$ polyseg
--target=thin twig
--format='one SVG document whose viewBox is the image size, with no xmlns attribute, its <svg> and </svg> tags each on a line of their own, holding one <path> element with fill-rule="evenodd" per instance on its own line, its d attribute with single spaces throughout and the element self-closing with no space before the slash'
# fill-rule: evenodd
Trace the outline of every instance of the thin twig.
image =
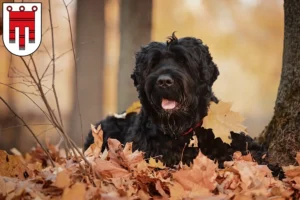
<svg viewBox="0 0 300 200">
<path fill-rule="evenodd" d="M 23 125 L 17 125 L 4 128 L 0 129 L 3 131 L 10 130 L 8 129 L 18 128 L 25 127 L 24 123 Z M 54 126 L 51 124 L 28 124 L 28 126 Z"/>
<path fill-rule="evenodd" d="M 73 1 L 73 0 L 67 4 L 66 4 L 65 0 L 63 0 L 67 14 L 67 20 L 68 20 L 70 36 L 73 53 L 74 60 L 75 72 L 75 78 L 76 96 L 76 104 L 78 108 L 78 113 L 80 121 L 81 133 L 82 138 L 81 145 L 83 147 L 84 141 L 83 127 L 82 120 L 82 116 L 80 106 L 78 84 L 78 67 L 77 63 L 75 47 L 73 38 L 72 27 L 70 19 L 70 15 L 69 12 L 68 7 Z M 85 148 L 81 148 L 83 149 Z"/>
<path fill-rule="evenodd" d="M 0 82 L 0 84 L 4 85 L 10 88 L 11 89 L 15 90 L 15 91 L 19 92 L 25 96 L 34 104 L 40 109 L 49 121 L 51 124 L 52 122 L 52 121 L 49 116 L 36 102 L 27 94 L 22 91 L 18 90 L 18 89 L 8 85 Z"/>
<path fill-rule="evenodd" d="M 74 1 L 72 0 L 66 5 L 65 3 L 66 7 L 67 7 Z"/>
<path fill-rule="evenodd" d="M 39 91 L 42 99 L 48 111 L 50 119 L 51 119 L 51 121 L 56 127 L 60 125 L 59 124 L 55 114 L 50 105 L 46 97 L 45 96 L 43 89 L 39 83 L 35 78 L 32 73 L 29 67 L 25 61 L 23 57 L 20 57 L 24 64 L 31 78 L 34 82 L 38 88 Z M 34 67 L 37 68 L 35 65 L 35 62 L 33 62 Z"/>
<path fill-rule="evenodd" d="M 55 129 L 55 127 L 49 127 L 51 128 L 47 128 L 47 129 L 40 132 L 35 136 L 39 137 L 44 133 L 50 130 Z"/>
<path fill-rule="evenodd" d="M 21 120 L 24 125 L 29 131 L 32 135 L 36 141 L 47 155 L 50 161 L 52 166 L 55 167 L 54 161 L 52 160 L 51 156 L 47 150 L 45 149 L 39 140 L 36 136 L 32 129 L 28 126 L 26 122 L 18 115 L 16 113 L 3 98 L 0 95 L 0 99 L 7 107 L 19 120 Z"/>
<path fill-rule="evenodd" d="M 61 125 L 63 128 L 63 122 L 61 112 L 57 95 L 55 85 L 55 72 L 56 66 L 55 59 L 56 61 L 55 52 L 55 44 L 53 28 L 52 14 L 51 9 L 51 2 L 52 1 L 48 0 L 49 10 L 50 27 L 51 31 L 52 43 L 52 52 L 53 68 L 53 76 L 52 83 L 53 93 L 55 98 L 56 104 L 58 111 L 59 116 Z"/>
<path fill-rule="evenodd" d="M 46 68 L 41 77 L 41 81 L 43 79 L 46 73 L 51 65 L 51 63 L 54 61 L 51 59 Z"/>
<path fill-rule="evenodd" d="M 43 42 L 42 41 L 42 45 L 46 51 L 46 52 L 50 59 L 52 59 L 52 58 L 47 48 Z"/>
</svg>

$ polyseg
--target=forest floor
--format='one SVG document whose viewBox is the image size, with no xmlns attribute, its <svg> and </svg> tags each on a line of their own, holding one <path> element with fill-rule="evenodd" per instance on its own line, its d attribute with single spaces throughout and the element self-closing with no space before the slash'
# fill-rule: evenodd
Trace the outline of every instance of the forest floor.
<svg viewBox="0 0 300 200">
<path fill-rule="evenodd" d="M 232 161 L 225 162 L 223 169 L 218 168 L 218 164 L 208 158 L 200 152 L 190 167 L 180 163 L 174 168 L 168 168 L 154 158 L 144 160 L 144 153 L 140 151 L 132 151 L 132 144 L 128 142 L 125 146 L 115 139 L 108 139 L 108 150 L 101 152 L 103 141 L 103 132 L 100 126 L 96 128 L 92 125 L 92 132 L 95 142 L 84 152 L 84 156 L 80 156 L 78 150 L 71 149 L 71 155 L 66 155 L 66 151 L 58 145 L 46 143 L 51 159 L 47 155 L 40 146 L 33 147 L 30 152 L 22 154 L 16 149 L 11 149 L 12 155 L 0 150 L 0 199 L 61 199 L 65 200 L 70 199 L 82 200 L 87 199 L 196 199 L 221 200 L 230 199 L 239 200 L 262 199 L 279 200 L 300 198 L 300 152 L 295 159 L 296 165 L 282 167 L 286 177 L 282 181 L 273 176 L 269 168 L 265 165 L 260 165 L 255 162 L 250 154 L 244 155 L 239 152 L 235 152 Z M 203 121 L 206 127 L 217 128 L 225 135 L 231 129 L 246 129 L 239 124 L 242 118 L 230 110 L 230 105 L 222 102 L 218 108 L 213 104 L 207 121 Z M 231 126 L 224 126 L 229 119 Z M 225 112 L 228 119 L 222 118 Z"/>
</svg>

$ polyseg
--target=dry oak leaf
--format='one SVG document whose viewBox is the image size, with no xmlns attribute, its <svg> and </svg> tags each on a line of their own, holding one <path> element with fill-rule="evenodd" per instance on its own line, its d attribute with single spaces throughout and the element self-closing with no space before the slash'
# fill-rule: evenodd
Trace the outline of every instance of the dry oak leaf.
<svg viewBox="0 0 300 200">
<path fill-rule="evenodd" d="M 295 166 L 292 165 L 288 166 L 283 166 L 282 168 L 285 174 L 288 178 L 293 178 L 299 176 L 300 176 L 300 166 Z"/>
<path fill-rule="evenodd" d="M 95 160 L 96 165 L 94 167 L 95 173 L 101 174 L 100 175 L 104 178 L 110 178 L 123 177 L 131 174 L 127 171 L 127 170 L 123 168 L 118 164 L 114 162 L 103 160 L 98 158 L 98 159 Z"/>
<path fill-rule="evenodd" d="M 7 177 L 1 177 L 0 175 L 0 195 L 6 196 L 7 195 L 16 189 L 16 184 L 17 186 L 16 182 L 10 180 L 12 179 Z"/>
<path fill-rule="evenodd" d="M 74 199 L 79 200 L 83 200 L 85 199 L 86 189 L 86 185 L 82 183 L 76 183 L 70 188 L 65 188 L 62 196 L 62 200 L 69 200 Z"/>
<path fill-rule="evenodd" d="M 116 113 L 115 112 L 114 117 L 121 119 L 125 119 L 127 114 L 132 113 L 139 113 L 141 108 L 142 107 L 140 102 L 138 101 L 136 101 L 132 103 L 130 107 L 128 107 L 126 111 L 120 114 Z"/>
<path fill-rule="evenodd" d="M 0 176 L 14 177 L 18 177 L 20 180 L 24 180 L 28 178 L 30 178 L 34 176 L 34 174 L 26 165 L 21 162 L 20 156 L 12 155 L 7 154 L 6 151 L 4 151 L 0 150 Z"/>
<path fill-rule="evenodd" d="M 194 159 L 194 162 L 190 169 L 184 170 L 182 169 L 174 173 L 173 176 L 174 180 L 181 184 L 185 190 L 187 190 L 191 191 L 197 187 L 195 186 L 203 188 L 208 190 L 206 191 L 210 191 L 214 190 L 217 185 L 216 181 L 217 173 L 216 174 L 217 165 L 216 163 L 208 158 L 200 152 L 199 152 L 198 156 Z"/>
<path fill-rule="evenodd" d="M 244 119 L 239 113 L 231 111 L 231 108 L 232 104 L 230 103 L 219 101 L 218 105 L 212 101 L 209 109 L 208 114 L 204 119 L 203 122 L 203 127 L 206 128 L 211 128 L 213 131 L 216 137 L 220 137 L 223 141 L 224 142 L 230 144 L 231 141 L 230 136 L 230 132 L 232 131 L 237 133 L 241 132 L 245 132 L 246 134 L 246 127 L 241 123 L 245 120 Z"/>
<path fill-rule="evenodd" d="M 128 107 L 126 111 L 127 115 L 129 113 L 136 112 L 134 113 L 139 113 L 142 106 L 141 105 L 140 101 L 137 101 L 133 102 L 131 106 L 129 108 Z"/>
<path fill-rule="evenodd" d="M 110 161 L 120 164 L 122 166 L 127 169 L 132 170 L 137 167 L 140 162 L 143 162 L 144 158 L 144 153 L 140 151 L 138 151 L 132 152 L 132 143 L 126 143 L 126 144 L 123 150 L 122 144 L 118 141 L 119 140 L 109 138 L 108 140 L 108 144 L 109 150 L 108 155 L 110 159 Z"/>
<path fill-rule="evenodd" d="M 252 157 L 251 153 L 249 153 L 246 155 L 241 155 L 243 154 L 239 151 L 235 151 L 237 152 L 234 152 L 233 156 L 233 160 L 237 161 L 240 160 L 252 162 L 254 161 Z"/>
<path fill-rule="evenodd" d="M 297 152 L 296 157 L 297 158 L 295 158 L 299 166 L 300 164 L 300 152 Z"/>
<path fill-rule="evenodd" d="M 240 186 L 244 192 L 249 191 L 253 193 L 259 193 L 262 195 L 268 195 L 270 191 L 266 189 L 277 183 L 274 179 L 270 170 L 266 165 L 259 165 L 255 162 L 251 162 L 245 161 L 241 160 L 243 161 L 234 161 L 233 164 L 232 168 L 238 172 L 240 176 L 240 180 L 241 180 Z M 228 166 L 228 163 L 226 163 L 225 166 Z"/>
<path fill-rule="evenodd" d="M 140 151 L 136 150 L 137 151 L 132 152 L 132 142 L 128 143 L 127 142 L 123 150 L 123 154 L 121 155 L 124 155 L 129 169 L 133 170 L 134 168 L 138 168 L 137 167 L 140 163 L 145 162 L 144 159 L 144 153 Z"/>
<path fill-rule="evenodd" d="M 69 187 L 71 183 L 70 175 L 68 171 L 64 170 L 65 171 L 60 171 L 56 176 L 56 178 L 54 184 L 56 187 L 63 188 Z"/>
<path fill-rule="evenodd" d="M 151 157 L 150 157 L 148 166 L 154 168 L 164 169 L 167 167 L 159 160 L 157 160 Z"/>
<path fill-rule="evenodd" d="M 92 134 L 94 139 L 94 143 L 89 146 L 89 147 L 84 153 L 85 156 L 93 156 L 97 158 L 98 157 L 102 154 L 101 153 L 103 142 L 103 131 L 100 124 L 97 128 L 97 130 L 94 125 L 91 125 Z"/>
</svg>

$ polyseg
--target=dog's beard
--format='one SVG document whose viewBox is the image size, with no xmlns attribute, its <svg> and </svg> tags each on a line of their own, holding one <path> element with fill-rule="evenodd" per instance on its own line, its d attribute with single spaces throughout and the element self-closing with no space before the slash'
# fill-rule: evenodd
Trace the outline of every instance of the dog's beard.
<svg viewBox="0 0 300 200">
<path fill-rule="evenodd" d="M 188 129 L 193 126 L 199 117 L 197 117 L 197 113 L 198 103 L 197 95 L 189 93 L 189 91 L 184 83 L 177 81 L 178 86 L 167 90 L 160 89 L 156 87 L 151 77 L 146 80 L 145 89 L 146 94 L 147 98 L 147 104 L 149 104 L 147 112 L 151 116 L 152 120 L 161 130 L 165 134 L 167 134 L 173 137 L 177 137 L 184 133 Z"/>
</svg>

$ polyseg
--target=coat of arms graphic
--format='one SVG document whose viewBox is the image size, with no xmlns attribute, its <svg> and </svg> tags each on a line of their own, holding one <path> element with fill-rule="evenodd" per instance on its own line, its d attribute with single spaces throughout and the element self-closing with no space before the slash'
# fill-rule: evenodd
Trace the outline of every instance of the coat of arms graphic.
<svg viewBox="0 0 300 200">
<path fill-rule="evenodd" d="M 40 45 L 42 36 L 41 31 L 42 31 L 41 20 L 41 3 L 3 3 L 3 40 L 4 44 L 8 51 L 15 55 L 20 56 L 26 56 L 36 51 Z"/>
</svg>

